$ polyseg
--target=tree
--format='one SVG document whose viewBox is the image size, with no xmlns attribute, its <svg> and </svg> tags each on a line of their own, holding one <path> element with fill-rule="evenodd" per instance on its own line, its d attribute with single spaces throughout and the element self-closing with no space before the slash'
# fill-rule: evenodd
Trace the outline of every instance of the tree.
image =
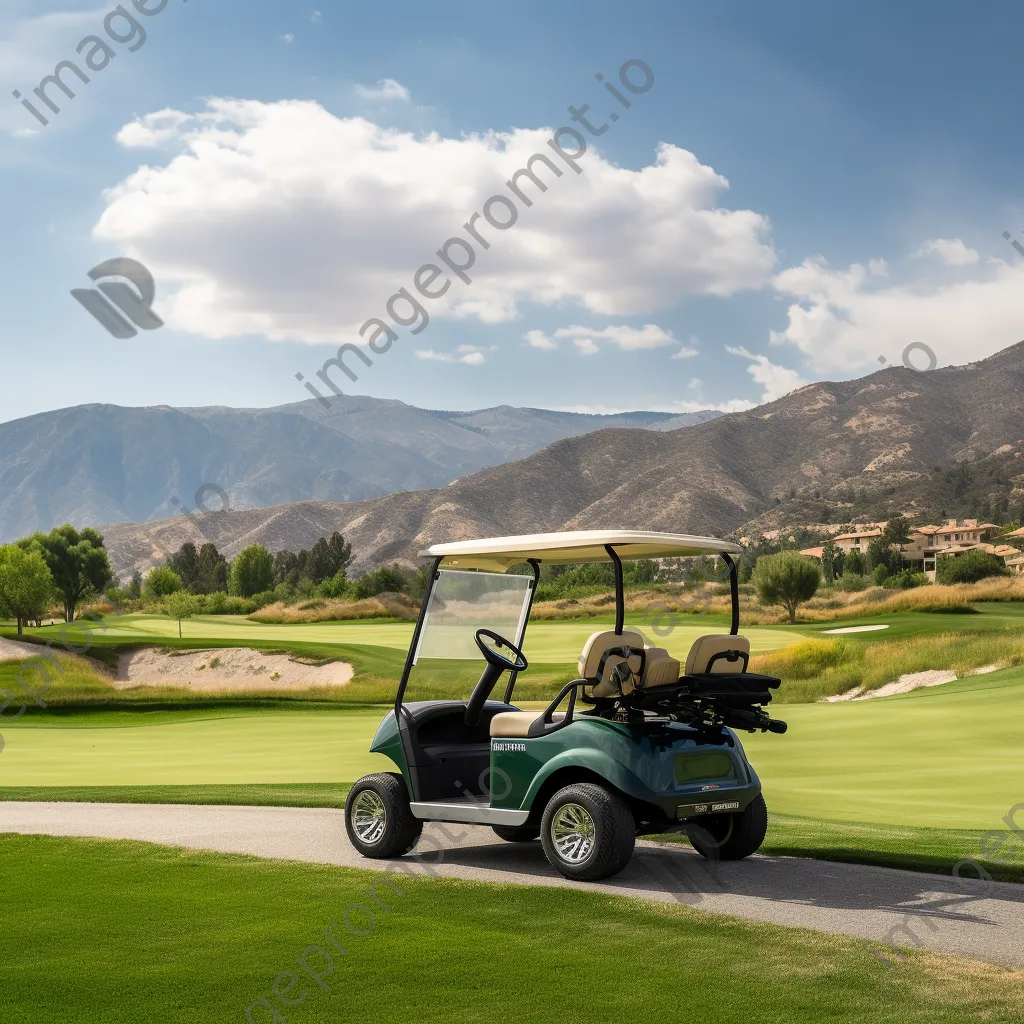
<svg viewBox="0 0 1024 1024">
<path fill-rule="evenodd" d="M 865 570 L 864 559 L 860 552 L 856 550 L 851 550 L 844 556 L 843 575 L 851 574 L 854 575 L 863 575 Z"/>
<path fill-rule="evenodd" d="M 889 520 L 883 532 L 883 540 L 889 545 L 901 548 L 910 541 L 910 528 L 908 520 L 901 513 L 897 513 L 894 517 Z"/>
<path fill-rule="evenodd" d="M 315 585 L 336 577 L 339 572 L 345 573 L 352 560 L 351 544 L 345 542 L 343 536 L 336 530 L 329 539 L 323 537 L 319 538 L 304 560 L 304 573 Z M 300 557 L 308 553 L 300 552 Z"/>
<path fill-rule="evenodd" d="M 821 565 L 825 580 L 831 584 L 841 575 L 843 564 L 843 552 L 834 542 L 831 536 L 825 542 L 822 549 Z"/>
<path fill-rule="evenodd" d="M 197 592 L 196 588 L 199 584 L 201 575 L 199 555 L 194 543 L 187 540 L 176 553 L 169 557 L 167 565 L 180 579 L 184 587 L 193 593 Z"/>
<path fill-rule="evenodd" d="M 34 546 L 39 550 L 51 573 L 54 588 L 61 597 L 66 621 L 72 623 L 78 605 L 87 597 L 95 593 L 100 593 L 113 578 L 102 536 L 93 528 L 86 528 L 79 532 L 67 524 L 53 529 L 49 534 L 38 533 L 17 543 L 30 551 Z"/>
<path fill-rule="evenodd" d="M 219 592 L 227 592 L 228 586 L 228 565 L 224 556 L 220 554 L 213 543 L 208 542 L 201 546 L 198 556 L 198 582 L 194 592 L 207 594 Z"/>
<path fill-rule="evenodd" d="M 974 550 L 958 556 L 947 556 L 938 558 L 936 566 L 936 582 L 940 584 L 973 583 L 985 577 L 1010 575 L 1010 571 L 1000 557 L 983 551 Z"/>
<path fill-rule="evenodd" d="M 764 605 L 780 605 L 788 611 L 790 623 L 796 623 L 796 610 L 799 605 L 813 597 L 817 590 L 821 580 L 820 568 L 814 559 L 790 551 L 760 558 L 755 567 L 752 580 L 759 599 Z"/>
<path fill-rule="evenodd" d="M 13 544 L 0 547 L 0 616 L 16 618 L 18 636 L 22 635 L 25 620 L 42 618 L 53 596 L 53 578 L 41 552 L 34 550 L 28 550 Z"/>
<path fill-rule="evenodd" d="M 159 566 L 151 570 L 146 576 L 145 585 L 146 590 L 158 597 L 165 597 L 183 589 L 183 582 L 177 574 L 167 566 Z"/>
<path fill-rule="evenodd" d="M 143 584 L 141 573 L 137 570 L 135 570 L 129 583 L 126 589 L 133 599 L 137 600 L 141 599 Z"/>
<path fill-rule="evenodd" d="M 231 563 L 229 577 L 229 592 L 233 595 L 247 598 L 272 588 L 274 580 L 274 558 L 263 545 L 256 544 L 244 548 Z"/>
<path fill-rule="evenodd" d="M 184 590 L 178 590 L 166 596 L 164 600 L 164 607 L 167 615 L 178 620 L 179 638 L 183 637 L 181 625 L 182 620 L 193 617 L 199 611 L 199 602 L 196 596 L 188 593 Z"/>
</svg>

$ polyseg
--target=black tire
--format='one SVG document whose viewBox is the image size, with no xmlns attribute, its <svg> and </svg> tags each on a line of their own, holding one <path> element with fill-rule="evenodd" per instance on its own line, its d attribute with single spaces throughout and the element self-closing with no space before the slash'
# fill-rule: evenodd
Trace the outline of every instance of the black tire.
<svg viewBox="0 0 1024 1024">
<path fill-rule="evenodd" d="M 540 837 L 540 826 L 509 826 L 495 825 L 491 827 L 499 838 L 512 843 L 521 843 L 532 842 Z"/>
<path fill-rule="evenodd" d="M 422 833 L 423 822 L 413 816 L 405 783 L 401 776 L 393 773 L 381 773 L 364 777 L 353 786 L 345 803 L 345 821 L 348 837 L 354 848 L 365 857 L 379 859 L 400 857 L 413 848 Z M 375 826 L 368 818 L 376 818 L 379 824 Z M 362 819 L 357 828 L 357 816 Z"/>
<path fill-rule="evenodd" d="M 762 844 L 767 832 L 768 814 L 763 795 L 759 794 L 743 811 L 736 813 L 704 816 L 687 827 L 686 834 L 691 844 L 700 855 L 710 860 L 740 860 L 756 852 Z"/>
<path fill-rule="evenodd" d="M 635 844 L 636 824 L 629 806 L 621 796 L 603 786 L 591 783 L 578 783 L 563 788 L 555 793 L 545 808 L 541 824 L 541 840 L 548 862 L 564 876 L 573 880 L 594 881 L 609 877 L 621 871 L 631 858 Z M 568 851 L 568 857 L 560 850 L 553 832 L 556 827 L 561 830 L 572 824 L 574 819 L 579 827 L 578 832 L 585 846 L 588 831 L 592 832 L 589 850 L 578 860 L 572 859 L 580 851 Z M 562 809 L 575 807 L 564 814 Z"/>
</svg>

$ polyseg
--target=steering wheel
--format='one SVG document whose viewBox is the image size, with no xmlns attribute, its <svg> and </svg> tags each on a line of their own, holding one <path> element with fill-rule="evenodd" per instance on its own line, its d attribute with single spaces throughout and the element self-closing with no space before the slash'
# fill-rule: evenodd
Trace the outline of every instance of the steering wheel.
<svg viewBox="0 0 1024 1024">
<path fill-rule="evenodd" d="M 509 641 L 492 630 L 486 629 L 478 629 L 475 634 L 475 641 L 487 664 L 468 701 L 465 716 L 465 723 L 471 727 L 479 724 L 485 703 L 501 675 L 507 670 L 519 672 L 525 670 L 529 665 L 521 651 Z"/>
</svg>

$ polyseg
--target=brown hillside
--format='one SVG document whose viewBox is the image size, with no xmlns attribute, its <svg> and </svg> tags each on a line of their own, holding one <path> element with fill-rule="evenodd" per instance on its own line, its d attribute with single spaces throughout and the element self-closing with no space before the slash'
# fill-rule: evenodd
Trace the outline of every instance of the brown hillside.
<svg viewBox="0 0 1024 1024">
<path fill-rule="evenodd" d="M 1024 493 L 1020 458 L 1024 447 L 1024 341 L 981 362 L 924 372 L 889 367 L 857 381 L 813 383 L 767 405 L 668 433 L 631 429 L 609 429 L 557 442 L 524 459 L 475 473 L 440 489 L 399 492 L 359 503 L 303 502 L 201 517 L 210 539 L 230 555 L 255 540 L 273 549 L 305 547 L 332 529 L 342 530 L 358 554 L 357 570 L 392 560 L 410 563 L 427 543 L 463 538 L 573 528 L 620 527 L 717 534 L 803 522 L 842 521 L 886 505 L 912 512 L 923 505 L 940 468 L 998 458 L 1003 491 Z M 173 552 L 185 539 L 204 540 L 194 526 L 180 517 L 159 523 L 114 525 L 104 529 L 118 571 L 151 565 L 159 556 L 152 543 Z M 858 508 L 848 498 L 852 489 L 859 493 Z"/>
</svg>

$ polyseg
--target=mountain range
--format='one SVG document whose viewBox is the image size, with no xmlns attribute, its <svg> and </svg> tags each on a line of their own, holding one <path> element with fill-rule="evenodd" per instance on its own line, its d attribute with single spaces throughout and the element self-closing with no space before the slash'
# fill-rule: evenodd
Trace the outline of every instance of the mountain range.
<svg viewBox="0 0 1024 1024">
<path fill-rule="evenodd" d="M 912 517 L 969 511 L 966 501 L 1024 501 L 1024 345 L 1024 341 L 980 362 L 922 372 L 893 366 L 857 380 L 809 384 L 771 403 L 680 428 L 662 419 L 654 429 L 609 428 L 558 439 L 524 458 L 474 472 L 439 488 L 414 488 L 351 503 L 313 500 L 139 524 L 114 524 L 103 529 L 118 572 L 147 567 L 187 539 L 209 539 L 230 556 L 246 544 L 260 542 L 272 549 L 308 547 L 320 536 L 339 529 L 354 546 L 354 572 L 392 560 L 412 565 L 418 550 L 430 543 L 465 538 L 581 528 L 632 528 L 722 535 L 883 517 L 899 510 Z"/>
<path fill-rule="evenodd" d="M 326 413 L 315 400 L 268 409 L 194 408 L 126 408 L 109 405 L 82 405 L 0 424 L 0 543 L 68 522 L 76 526 L 123 521 L 147 522 L 164 519 L 183 507 L 194 510 L 200 501 L 211 511 L 223 507 L 215 488 L 229 495 L 231 509 L 249 509 L 304 499 L 347 502 L 400 491 L 442 487 L 462 476 L 534 453 L 555 441 L 609 426 L 667 431 L 716 417 L 715 411 L 686 414 L 639 412 L 602 416 L 505 406 L 470 412 L 429 411 L 389 400 L 344 395 L 332 401 Z"/>
</svg>

